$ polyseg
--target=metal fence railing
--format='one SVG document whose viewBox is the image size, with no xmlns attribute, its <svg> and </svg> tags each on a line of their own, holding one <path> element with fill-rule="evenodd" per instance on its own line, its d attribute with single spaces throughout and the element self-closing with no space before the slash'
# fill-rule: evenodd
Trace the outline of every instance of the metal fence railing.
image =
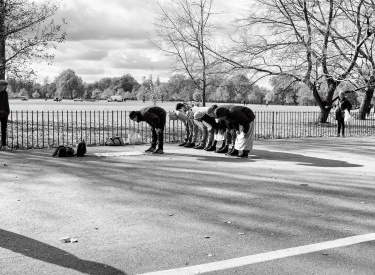
<svg viewBox="0 0 375 275">
<path fill-rule="evenodd" d="M 9 146 L 13 148 L 36 148 L 55 147 L 62 144 L 69 145 L 74 145 L 83 139 L 90 145 L 96 146 L 103 145 L 108 138 L 114 136 L 120 136 L 126 139 L 130 133 L 136 132 L 140 133 L 143 143 L 148 143 L 151 139 L 150 127 L 145 123 L 136 123 L 128 118 L 128 111 L 12 111 L 9 117 L 7 138 Z M 274 139 L 335 136 L 337 124 L 332 114 L 328 118 L 327 123 L 317 123 L 321 112 L 290 112 L 263 111 L 256 112 L 255 129 L 255 139 Z M 374 113 L 365 120 L 358 120 L 358 112 L 352 112 L 353 121 L 346 127 L 346 136 L 358 136 L 375 135 L 375 118 Z M 165 142 L 174 143 L 184 139 L 185 127 L 180 121 L 169 121 L 168 116 L 165 131 Z"/>
</svg>

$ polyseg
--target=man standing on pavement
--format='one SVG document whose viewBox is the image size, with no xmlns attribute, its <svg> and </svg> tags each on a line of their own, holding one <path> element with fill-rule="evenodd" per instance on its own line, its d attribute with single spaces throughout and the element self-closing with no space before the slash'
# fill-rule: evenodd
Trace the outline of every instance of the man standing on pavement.
<svg viewBox="0 0 375 275">
<path fill-rule="evenodd" d="M 8 83 L 4 80 L 0 80 L 0 113 L 1 133 L 1 145 L 0 149 L 4 151 L 12 150 L 7 146 L 7 144 L 6 137 L 7 133 L 8 115 L 9 117 L 10 111 L 8 96 L 8 92 L 6 91 Z"/>
<path fill-rule="evenodd" d="M 166 112 L 163 108 L 156 106 L 152 107 L 147 107 L 143 108 L 139 111 L 131 111 L 129 115 L 130 119 L 138 123 L 144 121 L 150 125 L 152 133 L 152 138 L 151 147 L 144 152 L 151 152 L 154 154 L 163 154 L 163 145 L 164 137 L 163 135 L 166 122 Z M 156 149 L 157 144 L 158 148 Z"/>
</svg>

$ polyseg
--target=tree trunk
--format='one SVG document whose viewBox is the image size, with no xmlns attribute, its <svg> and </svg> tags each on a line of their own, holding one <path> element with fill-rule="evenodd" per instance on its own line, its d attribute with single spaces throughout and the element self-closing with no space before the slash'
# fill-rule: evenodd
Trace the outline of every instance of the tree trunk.
<svg viewBox="0 0 375 275">
<path fill-rule="evenodd" d="M 4 36 L 5 26 L 4 28 L 5 21 L 4 23 L 5 17 L 5 5 L 4 0 L 0 0 L 0 79 L 5 79 L 6 61 L 5 63 L 6 58 L 5 53 L 6 53 L 5 49 L 5 45 L 6 37 Z"/>
<path fill-rule="evenodd" d="M 320 114 L 318 120 L 319 123 L 326 123 L 328 119 L 331 109 L 331 107 L 325 108 L 326 107 L 322 108 L 321 108 L 319 105 L 320 109 Z"/>
<path fill-rule="evenodd" d="M 315 101 L 316 100 L 317 104 L 319 107 L 321 112 L 319 116 L 318 121 L 320 123 L 326 123 L 332 108 L 331 106 L 332 104 L 333 95 L 338 85 L 339 84 L 335 81 L 331 81 L 333 82 L 329 83 L 327 96 L 325 101 L 323 101 L 319 94 L 319 93 L 315 84 L 310 83 L 309 86 L 310 90 L 312 90 Z"/>
<path fill-rule="evenodd" d="M 371 103 L 371 100 L 373 96 L 374 92 L 374 88 L 373 84 L 372 84 L 368 86 L 365 92 L 364 97 L 361 103 L 359 111 L 359 119 L 361 120 L 365 120 L 366 118 L 367 111 Z"/>
</svg>

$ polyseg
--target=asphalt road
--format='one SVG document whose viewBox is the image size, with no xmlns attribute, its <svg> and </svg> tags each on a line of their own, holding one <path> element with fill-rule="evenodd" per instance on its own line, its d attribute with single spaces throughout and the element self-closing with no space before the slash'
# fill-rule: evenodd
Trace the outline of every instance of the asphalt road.
<svg viewBox="0 0 375 275">
<path fill-rule="evenodd" d="M 163 270 L 180 269 L 172 274 L 199 274 L 183 269 L 212 263 L 213 270 L 203 274 L 368 274 L 375 275 L 375 237 L 352 244 L 346 243 L 345 238 L 375 233 L 375 174 L 374 169 L 375 137 L 347 138 L 275 140 L 256 141 L 250 159 L 238 159 L 198 150 L 181 148 L 176 145 L 166 145 L 164 155 L 150 155 L 98 157 L 94 153 L 116 152 L 135 153 L 145 150 L 147 146 L 103 147 L 90 147 L 85 158 L 52 158 L 52 150 L 39 150 L 0 152 L 0 274 L 58 275 L 73 274 L 140 274 L 162 271 L 157 274 L 168 274 Z M 252 263 L 241 261 L 238 267 L 223 267 L 221 261 L 241 258 L 253 255 L 257 260 Z M 62 237 L 77 238 L 77 243 L 60 243 Z M 305 251 L 299 247 L 318 244 L 313 252 Z M 327 248 L 323 245 L 330 240 L 337 246 Z M 281 249 L 276 258 L 266 258 Z"/>
</svg>

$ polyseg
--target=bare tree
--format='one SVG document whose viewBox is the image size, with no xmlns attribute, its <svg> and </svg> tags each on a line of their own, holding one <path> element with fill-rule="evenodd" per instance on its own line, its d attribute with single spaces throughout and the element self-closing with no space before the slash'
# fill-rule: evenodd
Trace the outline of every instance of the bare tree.
<svg viewBox="0 0 375 275">
<path fill-rule="evenodd" d="M 55 15 L 59 7 L 59 2 L 53 1 L 48 1 L 43 4 L 39 5 L 28 0 L 0 0 L 0 79 L 5 79 L 6 73 L 11 75 L 20 76 L 29 76 L 35 73 L 32 68 L 32 62 L 43 60 L 52 61 L 54 55 L 48 50 L 52 48 L 56 48 L 56 44 L 64 41 L 66 34 L 61 28 L 65 23 L 64 18 L 61 24 L 56 24 L 54 20 L 49 18 Z"/>
<path fill-rule="evenodd" d="M 309 88 L 321 110 L 320 122 L 326 122 L 332 104 L 335 91 L 343 81 L 347 81 L 357 64 L 360 51 L 366 41 L 373 35 L 373 31 L 370 27 L 370 20 L 374 15 L 367 12 L 372 6 L 371 1 L 361 0 L 329 0 L 325 1 L 311 0 L 256 0 L 257 6 L 252 8 L 252 12 L 245 18 L 238 20 L 239 30 L 234 38 L 235 46 L 227 56 L 220 55 L 219 57 L 236 68 L 251 70 L 257 79 L 272 75 L 279 75 L 288 76 L 296 82 L 303 82 Z"/>
<path fill-rule="evenodd" d="M 211 19 L 215 14 L 212 10 L 213 0 L 170 0 L 167 4 L 163 5 L 159 3 L 159 15 L 154 24 L 157 38 L 150 41 L 166 54 L 175 58 L 175 63 L 174 72 L 186 74 L 190 77 L 198 89 L 202 93 L 203 103 L 205 107 L 206 89 L 210 83 L 210 79 L 217 74 L 218 60 L 212 57 L 211 53 L 208 49 L 213 49 L 214 45 L 214 34 L 215 26 L 211 23 Z"/>
</svg>

